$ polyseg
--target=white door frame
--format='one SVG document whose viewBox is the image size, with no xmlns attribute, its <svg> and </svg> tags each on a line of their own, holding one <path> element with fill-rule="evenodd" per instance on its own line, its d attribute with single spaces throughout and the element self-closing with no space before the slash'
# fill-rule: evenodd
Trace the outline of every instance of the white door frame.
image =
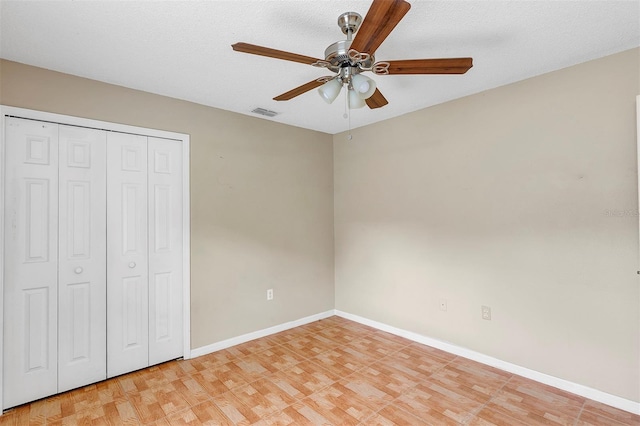
<svg viewBox="0 0 640 426">
<path fill-rule="evenodd" d="M 638 183 L 639 203 L 638 208 L 639 206 L 638 216 L 640 220 L 640 95 L 636 95 L 636 107 L 637 129 L 637 134 L 636 132 L 637 140 L 637 154 L 638 162 L 637 160 L 638 174 Z M 639 269 L 636 273 L 640 274 L 640 263 L 638 264 Z M 639 236 L 640 239 L 640 232 Z M 639 260 L 640 262 L 640 257 Z M 640 231 L 640 227 L 639 230 Z"/>
<path fill-rule="evenodd" d="M 4 164 L 5 150 L 5 117 L 9 116 L 51 122 L 68 125 L 93 128 L 97 129 L 177 140 L 182 142 L 183 150 L 183 356 L 185 360 L 191 358 L 190 337 L 190 215 L 189 168 L 190 136 L 186 134 L 145 128 L 45 112 L 8 106 L 0 105 L 0 212 L 4 212 L 4 194 L 5 168 Z M 4 304 L 2 299 L 0 305 L 0 415 L 2 414 L 3 388 L 3 334 Z M 4 290 L 4 214 L 0 214 L 0 295 L 3 300 Z"/>
</svg>

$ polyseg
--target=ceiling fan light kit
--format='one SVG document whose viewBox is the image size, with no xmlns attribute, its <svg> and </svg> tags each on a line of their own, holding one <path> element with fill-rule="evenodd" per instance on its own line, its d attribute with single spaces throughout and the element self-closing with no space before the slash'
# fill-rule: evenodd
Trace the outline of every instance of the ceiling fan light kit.
<svg viewBox="0 0 640 426">
<path fill-rule="evenodd" d="M 367 99 L 372 96 L 375 91 L 377 86 L 375 81 L 367 77 L 360 74 L 355 74 L 352 78 L 352 85 L 354 89 L 357 93 L 359 97 L 363 99 Z"/>
<path fill-rule="evenodd" d="M 365 106 L 365 100 L 361 97 L 359 93 L 352 89 L 348 89 L 348 105 L 349 109 L 356 109 L 361 108 Z"/>
<path fill-rule="evenodd" d="M 334 78 L 329 80 L 320 87 L 318 91 L 322 99 L 330 105 L 336 99 L 340 92 L 342 87 L 342 82 L 337 79 L 338 78 Z"/>
<path fill-rule="evenodd" d="M 372 109 L 383 107 L 389 103 L 378 89 L 375 81 L 361 74 L 365 72 L 372 72 L 377 75 L 438 74 L 465 74 L 472 66 L 472 58 L 420 59 L 375 62 L 374 54 L 377 49 L 409 10 L 411 6 L 404 0 L 374 0 L 364 19 L 357 12 L 345 12 L 339 16 L 337 22 L 342 31 L 346 35 L 346 39 L 331 44 L 325 51 L 324 60 L 241 42 L 231 46 L 236 51 L 307 64 L 332 71 L 335 75 L 322 77 L 304 84 L 274 98 L 277 101 L 289 100 L 316 88 L 323 100 L 330 104 L 337 98 L 343 85 L 347 86 L 348 92 L 347 97 L 349 108 L 359 108 L 365 105 Z"/>
</svg>

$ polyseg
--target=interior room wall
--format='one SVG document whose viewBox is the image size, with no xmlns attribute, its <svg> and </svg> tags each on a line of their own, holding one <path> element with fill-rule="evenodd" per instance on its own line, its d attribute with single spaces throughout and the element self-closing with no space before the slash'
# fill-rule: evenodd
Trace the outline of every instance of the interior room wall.
<svg viewBox="0 0 640 426">
<path fill-rule="evenodd" d="M 330 135 L 279 124 L 269 121 L 3 60 L 0 64 L 0 104 L 118 123 L 190 134 L 191 162 L 191 346 L 196 348 L 329 310 L 334 308 L 332 139 Z M 274 288 L 274 300 L 266 302 L 266 290 Z"/>
<path fill-rule="evenodd" d="M 640 402 L 640 300 L 638 277 L 638 242 L 635 97 L 639 92 L 639 50 L 632 50 L 355 130 L 351 142 L 343 134 L 331 136 L 173 99 L 2 60 L 0 64 L 0 104 L 191 134 L 192 344 L 195 348 L 334 308 L 446 341 L 522 366 Z M 480 305 L 492 307 L 492 321 L 480 320 Z M 264 300 L 267 288 L 275 288 L 274 302 Z M 439 310 L 440 299 L 447 299 L 447 311 Z M 335 306 L 334 301 L 334 219 L 335 223 Z"/>
<path fill-rule="evenodd" d="M 639 93 L 639 52 L 638 48 L 409 114 L 352 131 L 352 141 L 343 134 L 334 135 L 336 309 L 461 346 L 508 362 L 635 401 L 640 401 L 640 288 L 638 274 L 638 205 L 635 98 Z M 491 307 L 491 321 L 481 319 L 482 305 Z M 438 76 L 427 77 L 437 86 Z M 448 310 L 439 309 L 444 298 Z"/>
</svg>

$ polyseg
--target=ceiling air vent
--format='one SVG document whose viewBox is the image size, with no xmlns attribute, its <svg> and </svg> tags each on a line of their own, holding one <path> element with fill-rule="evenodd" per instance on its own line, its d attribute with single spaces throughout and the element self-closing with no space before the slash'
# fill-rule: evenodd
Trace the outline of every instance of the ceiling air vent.
<svg viewBox="0 0 640 426">
<path fill-rule="evenodd" d="M 279 113 L 274 111 L 262 108 L 256 108 L 251 111 L 251 112 L 265 116 L 269 117 L 273 117 L 278 115 Z"/>
</svg>

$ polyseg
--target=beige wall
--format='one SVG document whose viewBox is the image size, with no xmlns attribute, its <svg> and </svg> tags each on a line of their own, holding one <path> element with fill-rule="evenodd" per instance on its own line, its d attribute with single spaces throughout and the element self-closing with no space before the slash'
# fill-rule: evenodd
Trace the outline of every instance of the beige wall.
<svg viewBox="0 0 640 426">
<path fill-rule="evenodd" d="M 0 63 L 0 104 L 191 134 L 191 308 L 192 347 L 198 347 L 328 310 L 334 307 L 332 136 L 186 102 L 6 61 Z M 274 301 L 266 302 L 267 288 L 274 288 Z"/>
<path fill-rule="evenodd" d="M 607 215 L 607 211 L 638 211 L 635 98 L 639 93 L 639 53 L 636 49 L 461 99 L 352 131 L 352 142 L 343 134 L 334 136 L 336 309 L 437 338 L 525 367 L 591 387 L 635 401 L 640 401 L 640 306 L 638 268 L 638 218 L 634 214 L 621 217 Z M 492 307 L 492 321 L 481 320 L 481 304 Z M 448 300 L 448 311 L 438 310 L 441 297 Z"/>
</svg>

